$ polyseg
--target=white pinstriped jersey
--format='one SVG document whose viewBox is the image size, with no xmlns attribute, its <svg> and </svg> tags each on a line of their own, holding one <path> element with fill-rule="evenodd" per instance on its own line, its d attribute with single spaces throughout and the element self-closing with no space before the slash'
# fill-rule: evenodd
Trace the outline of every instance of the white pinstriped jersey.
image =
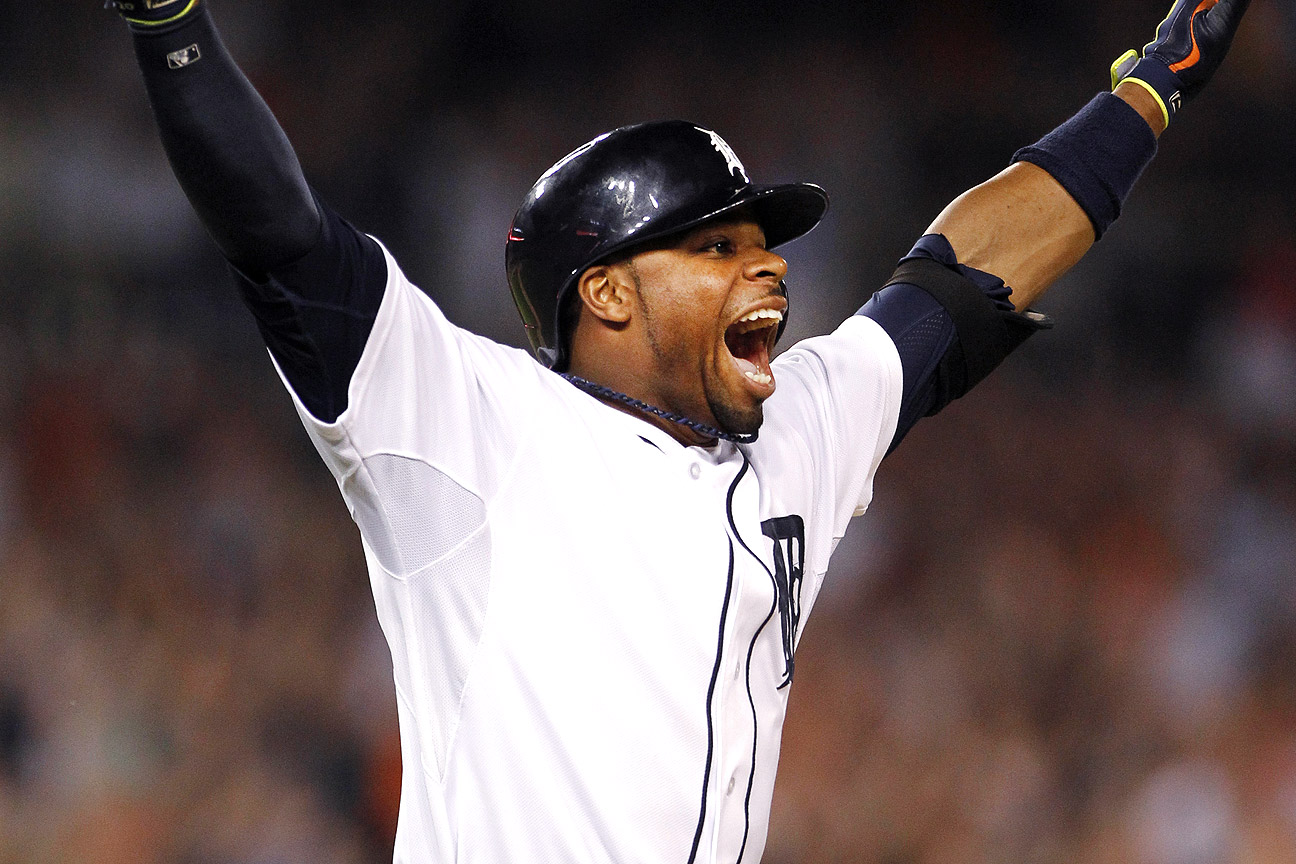
<svg viewBox="0 0 1296 864">
<path fill-rule="evenodd" d="M 392 653 L 404 767 L 396 862 L 618 862 L 758 862 L 763 849 L 796 644 L 838 538 L 871 498 L 873 476 L 895 432 L 902 387 L 899 356 L 882 327 L 866 317 L 851 317 L 833 334 L 798 343 L 773 363 L 778 386 L 756 444 L 684 447 L 661 430 L 583 393 L 521 352 L 453 327 L 387 256 L 388 278 L 382 305 L 348 390 L 348 407 L 335 423 L 321 423 L 293 397 L 361 532 L 379 617 Z"/>
</svg>

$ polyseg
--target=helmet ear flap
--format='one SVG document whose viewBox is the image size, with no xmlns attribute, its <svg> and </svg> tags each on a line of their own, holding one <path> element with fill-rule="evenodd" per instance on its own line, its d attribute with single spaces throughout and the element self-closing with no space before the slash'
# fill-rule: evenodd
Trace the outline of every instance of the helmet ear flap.
<svg viewBox="0 0 1296 864">
<path fill-rule="evenodd" d="M 554 318 L 554 344 L 537 351 L 537 357 L 544 366 L 556 372 L 565 372 L 570 361 L 571 345 L 580 316 L 582 302 L 576 285 L 568 284 L 559 292 Z"/>
</svg>

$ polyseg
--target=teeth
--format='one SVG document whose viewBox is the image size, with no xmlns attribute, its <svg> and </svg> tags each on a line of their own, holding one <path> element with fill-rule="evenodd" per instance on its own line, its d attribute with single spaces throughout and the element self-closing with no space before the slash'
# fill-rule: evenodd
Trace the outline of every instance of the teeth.
<svg viewBox="0 0 1296 864">
<path fill-rule="evenodd" d="M 746 371 L 744 373 L 746 377 L 760 384 L 768 384 L 772 383 L 773 379 L 771 375 L 757 371 Z"/>
<path fill-rule="evenodd" d="M 783 318 L 782 312 L 771 309 L 758 309 L 737 320 L 736 325 L 746 325 L 739 328 L 739 332 L 749 332 L 760 327 L 769 326 L 767 322 L 780 323 Z"/>
</svg>

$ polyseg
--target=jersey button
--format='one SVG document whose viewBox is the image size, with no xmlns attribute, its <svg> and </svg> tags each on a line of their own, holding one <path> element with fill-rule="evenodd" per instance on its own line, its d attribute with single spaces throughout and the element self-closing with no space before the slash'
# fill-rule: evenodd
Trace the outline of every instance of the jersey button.
<svg viewBox="0 0 1296 864">
<path fill-rule="evenodd" d="M 734 791 L 736 783 L 736 776 L 731 776 L 728 785 L 727 790 L 727 794 L 732 794 Z"/>
<path fill-rule="evenodd" d="M 689 468 L 689 473 L 692 479 L 698 479 L 701 473 L 701 469 L 700 465 L 696 463 L 692 463 Z"/>
</svg>

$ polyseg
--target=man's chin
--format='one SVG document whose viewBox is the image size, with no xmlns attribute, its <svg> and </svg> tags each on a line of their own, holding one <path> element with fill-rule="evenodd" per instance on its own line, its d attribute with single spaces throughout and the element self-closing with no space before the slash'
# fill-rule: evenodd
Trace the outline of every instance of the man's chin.
<svg viewBox="0 0 1296 864">
<path fill-rule="evenodd" d="M 756 434 L 763 422 L 763 404 L 758 402 L 754 406 L 739 408 L 729 405 L 711 404 L 711 408 L 720 429 L 733 434 L 749 435 Z"/>
</svg>

